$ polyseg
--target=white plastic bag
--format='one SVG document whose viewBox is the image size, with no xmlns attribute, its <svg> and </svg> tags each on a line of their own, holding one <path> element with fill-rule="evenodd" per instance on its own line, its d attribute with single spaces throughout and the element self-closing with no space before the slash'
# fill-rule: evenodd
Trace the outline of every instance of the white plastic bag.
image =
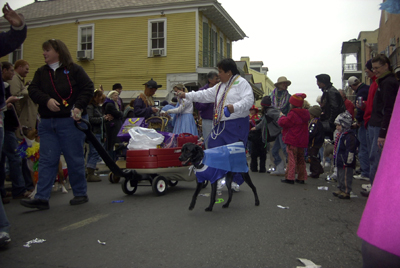
<svg viewBox="0 0 400 268">
<path fill-rule="evenodd" d="M 140 127 L 134 127 L 129 130 L 129 133 L 131 137 L 129 141 L 128 148 L 129 149 L 133 150 L 138 149 L 150 149 L 157 148 L 157 145 L 161 144 L 164 140 L 164 136 L 153 129 L 151 129 Z"/>
</svg>

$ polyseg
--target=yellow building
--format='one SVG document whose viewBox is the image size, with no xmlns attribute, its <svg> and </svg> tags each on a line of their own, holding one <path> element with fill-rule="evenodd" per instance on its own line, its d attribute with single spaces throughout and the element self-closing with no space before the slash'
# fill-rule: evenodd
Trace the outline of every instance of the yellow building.
<svg viewBox="0 0 400 268">
<path fill-rule="evenodd" d="M 246 62 L 246 65 L 249 66 L 248 70 L 248 74 L 251 75 L 254 82 L 254 84 L 261 92 L 262 90 L 262 96 L 266 96 L 271 94 L 275 87 L 274 84 L 267 75 L 268 69 L 267 67 L 263 67 L 263 62 L 261 61 L 250 61 L 250 58 L 245 56 L 246 57 L 241 57 L 241 62 Z M 256 106 L 260 107 L 260 103 L 261 101 L 260 99 L 256 102 Z"/>
<path fill-rule="evenodd" d="M 207 82 L 206 75 L 209 71 L 214 70 L 217 62 L 223 58 L 231 57 L 232 42 L 243 39 L 246 35 L 218 2 L 213 0 L 144 0 L 140 1 L 86 0 L 55 0 L 50 1 L 38 1 L 18 9 L 17 12 L 24 14 L 28 28 L 28 35 L 20 49 L 0 60 L 14 62 L 21 57 L 29 62 L 31 71 L 26 79 L 32 79 L 36 69 L 44 64 L 41 45 L 47 39 L 59 39 L 65 42 L 76 62 L 83 67 L 95 84 L 96 88 L 101 84 L 106 92 L 111 90 L 114 83 L 121 83 L 123 87 L 121 96 L 126 104 L 144 90 L 143 84 L 152 78 L 163 86 L 156 93 L 155 97 L 159 99 L 170 98 L 173 85 L 183 83 L 191 90 L 196 90 Z M 4 20 L 0 25 L 0 30 L 5 31 L 9 26 Z"/>
</svg>

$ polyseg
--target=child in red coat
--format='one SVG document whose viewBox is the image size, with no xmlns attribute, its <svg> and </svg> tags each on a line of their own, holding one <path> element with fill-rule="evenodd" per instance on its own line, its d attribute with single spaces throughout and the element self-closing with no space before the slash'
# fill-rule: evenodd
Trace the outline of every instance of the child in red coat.
<svg viewBox="0 0 400 268">
<path fill-rule="evenodd" d="M 292 184 L 295 182 L 303 184 L 307 177 L 306 165 L 304 155 L 304 149 L 308 147 L 309 136 L 308 131 L 308 122 L 310 119 L 310 115 L 307 109 L 302 108 L 306 94 L 302 93 L 298 93 L 291 96 L 289 100 L 290 106 L 290 110 L 286 117 L 282 114 L 277 123 L 282 127 L 282 136 L 283 142 L 287 145 L 286 149 L 288 154 L 288 163 L 285 175 L 285 179 L 280 180 L 285 183 Z M 295 179 L 296 171 L 298 174 L 298 179 Z"/>
</svg>

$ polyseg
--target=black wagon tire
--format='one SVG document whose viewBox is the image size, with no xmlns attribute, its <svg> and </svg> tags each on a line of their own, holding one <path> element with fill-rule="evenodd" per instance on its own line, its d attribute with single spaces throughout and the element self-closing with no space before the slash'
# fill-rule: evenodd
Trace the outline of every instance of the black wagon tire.
<svg viewBox="0 0 400 268">
<path fill-rule="evenodd" d="M 157 176 L 153 179 L 152 184 L 152 189 L 154 194 L 158 196 L 164 195 L 166 192 L 168 188 L 168 183 L 165 177 L 161 176 Z"/>
<path fill-rule="evenodd" d="M 137 188 L 137 181 L 132 181 L 132 183 L 131 184 L 131 180 L 125 179 L 123 184 L 122 185 L 122 189 L 124 193 L 128 195 L 132 195 L 136 192 Z"/>
<path fill-rule="evenodd" d="M 108 179 L 110 183 L 118 183 L 120 181 L 120 177 L 118 176 L 117 176 L 111 172 L 110 172 L 108 176 Z"/>
</svg>

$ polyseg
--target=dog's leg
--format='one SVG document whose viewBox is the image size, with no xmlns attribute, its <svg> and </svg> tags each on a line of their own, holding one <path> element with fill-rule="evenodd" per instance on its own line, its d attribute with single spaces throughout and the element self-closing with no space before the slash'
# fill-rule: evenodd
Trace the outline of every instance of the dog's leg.
<svg viewBox="0 0 400 268">
<path fill-rule="evenodd" d="M 197 186 L 194 194 L 192 198 L 192 200 L 189 207 L 189 210 L 193 210 L 193 207 L 194 209 L 196 203 L 197 197 L 201 190 L 203 185 L 202 183 L 197 182 Z"/>
<path fill-rule="evenodd" d="M 228 195 L 229 195 L 228 199 L 222 207 L 224 208 L 228 208 L 230 203 L 231 202 L 233 193 L 232 186 L 233 175 L 235 175 L 231 172 L 228 172 L 226 176 L 226 184 L 228 191 Z"/>
<path fill-rule="evenodd" d="M 250 177 L 248 173 L 241 173 L 242 176 L 244 180 L 249 186 L 252 190 L 254 194 L 255 200 L 255 205 L 258 206 L 259 206 L 260 203 L 259 200 L 256 188 L 252 182 Z"/>
<path fill-rule="evenodd" d="M 210 202 L 209 206 L 204 210 L 207 211 L 211 212 L 216 201 L 217 184 L 217 181 L 215 181 L 215 182 L 211 184 L 212 192 L 211 190 L 210 198 Z"/>
</svg>

